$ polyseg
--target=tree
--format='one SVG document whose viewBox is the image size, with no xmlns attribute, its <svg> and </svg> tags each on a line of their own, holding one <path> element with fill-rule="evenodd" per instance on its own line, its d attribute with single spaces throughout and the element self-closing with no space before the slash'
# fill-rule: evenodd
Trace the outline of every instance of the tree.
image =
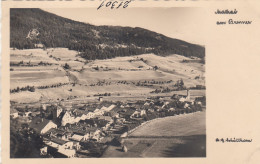
<svg viewBox="0 0 260 164">
<path fill-rule="evenodd" d="M 158 66 L 154 66 L 153 68 L 155 71 L 158 70 L 159 67 Z"/>
<path fill-rule="evenodd" d="M 31 92 L 35 92 L 35 87 L 33 85 L 31 88 L 30 86 L 28 90 Z"/>
<path fill-rule="evenodd" d="M 180 83 L 180 87 L 183 87 L 184 85 L 184 83 L 182 79 L 181 78 L 179 85 Z"/>
<path fill-rule="evenodd" d="M 16 127 L 15 129 L 15 125 L 11 124 L 10 133 L 10 149 L 11 147 L 10 154 L 11 158 L 39 158 L 40 156 L 40 149 L 43 145 L 43 141 L 40 135 L 38 134 L 34 131 L 26 129 L 23 129 L 18 131 Z"/>
<path fill-rule="evenodd" d="M 66 69 L 70 69 L 71 68 L 66 62 L 63 68 Z"/>
</svg>

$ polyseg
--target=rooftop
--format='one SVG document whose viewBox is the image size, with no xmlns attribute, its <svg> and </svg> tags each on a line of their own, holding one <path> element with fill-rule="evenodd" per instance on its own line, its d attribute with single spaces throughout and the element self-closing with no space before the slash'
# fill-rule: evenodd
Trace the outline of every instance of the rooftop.
<svg viewBox="0 0 260 164">
<path fill-rule="evenodd" d="M 83 137 L 82 135 L 75 134 L 71 137 L 71 139 L 76 141 L 80 141 L 84 138 Z"/>
<path fill-rule="evenodd" d="M 62 145 L 66 143 L 68 141 L 61 140 L 63 139 L 56 138 L 52 138 L 49 140 L 60 145 Z"/>
<path fill-rule="evenodd" d="M 40 131 L 50 122 L 52 121 L 50 120 L 46 120 L 48 119 L 38 117 L 34 117 L 29 125 L 29 127 L 33 128 L 34 129 L 38 132 L 42 132 Z"/>
</svg>

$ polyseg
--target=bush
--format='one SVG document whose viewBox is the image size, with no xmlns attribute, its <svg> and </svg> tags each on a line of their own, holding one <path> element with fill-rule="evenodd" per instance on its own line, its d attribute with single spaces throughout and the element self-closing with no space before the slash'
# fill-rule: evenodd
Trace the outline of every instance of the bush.
<svg viewBox="0 0 260 164">
<path fill-rule="evenodd" d="M 35 90 L 34 85 L 33 87 L 31 87 L 27 90 L 31 92 L 35 92 Z"/>
<path fill-rule="evenodd" d="M 65 65 L 62 67 L 65 69 L 70 69 L 71 68 L 66 62 Z"/>
</svg>

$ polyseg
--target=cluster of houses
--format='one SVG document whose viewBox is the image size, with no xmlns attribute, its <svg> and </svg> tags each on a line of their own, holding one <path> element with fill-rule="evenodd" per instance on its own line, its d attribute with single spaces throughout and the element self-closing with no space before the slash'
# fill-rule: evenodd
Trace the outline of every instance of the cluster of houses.
<svg viewBox="0 0 260 164">
<path fill-rule="evenodd" d="M 86 105 L 80 108 L 71 108 L 67 109 L 60 105 L 54 105 L 48 106 L 43 104 L 35 117 L 35 112 L 24 112 L 22 117 L 30 117 L 29 127 L 42 136 L 44 144 L 44 146 L 40 151 L 42 155 L 51 154 L 56 157 L 73 157 L 77 156 L 77 151 L 81 150 L 81 143 L 89 141 L 101 142 L 106 138 L 108 134 L 119 132 L 125 126 L 137 120 L 143 119 L 144 116 L 150 113 L 159 113 L 162 111 L 175 111 L 176 103 L 182 105 L 178 108 L 184 108 L 189 109 L 194 103 L 201 104 L 201 102 L 195 102 L 191 98 L 189 89 L 186 95 L 173 95 L 168 101 L 161 97 L 157 99 L 153 98 L 146 100 L 148 101 L 122 103 L 122 102 L 117 103 L 109 102 L 101 102 L 96 106 Z M 18 112 L 12 112 L 11 117 L 16 118 L 20 116 Z"/>
<path fill-rule="evenodd" d="M 48 112 L 47 107 L 43 105 L 39 116 L 33 117 L 29 124 L 29 127 L 35 130 L 39 135 L 43 136 L 43 140 L 46 146 L 41 149 L 41 154 L 43 155 L 51 153 L 56 155 L 55 156 L 73 157 L 76 155 L 76 151 L 80 149 L 80 142 L 91 140 L 98 141 L 102 140 L 103 136 L 102 131 L 109 127 L 113 122 L 112 117 L 108 116 L 104 116 L 105 113 L 108 113 L 116 106 L 112 104 L 108 107 L 104 106 L 99 109 L 97 108 L 92 111 L 76 109 L 72 110 L 65 110 L 61 107 L 57 106 L 51 109 L 50 114 L 47 118 L 43 114 Z M 96 126 L 87 126 L 85 121 L 92 119 L 102 120 L 106 123 L 101 128 Z M 81 123 L 83 124 L 82 128 L 79 128 Z"/>
</svg>

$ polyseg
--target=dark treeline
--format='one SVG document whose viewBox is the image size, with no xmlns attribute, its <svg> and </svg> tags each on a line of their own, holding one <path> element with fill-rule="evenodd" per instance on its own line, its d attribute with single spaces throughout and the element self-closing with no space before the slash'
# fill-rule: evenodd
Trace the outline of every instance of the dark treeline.
<svg viewBox="0 0 260 164">
<path fill-rule="evenodd" d="M 16 87 L 18 88 L 10 89 L 10 93 L 16 93 L 20 92 L 25 91 L 35 92 L 35 88 L 40 89 L 56 88 L 61 87 L 67 85 L 69 85 L 69 83 L 57 83 L 59 84 L 55 84 L 42 86 L 34 87 L 36 86 L 28 86 L 30 85 L 23 87 L 18 87 L 20 86 Z"/>
<path fill-rule="evenodd" d="M 25 63 L 27 62 L 21 61 L 19 62 L 10 62 L 10 66 L 22 66 L 27 67 L 42 66 L 46 66 L 57 65 L 59 64 L 55 64 L 47 62 L 40 61 L 39 63 L 34 63 L 34 64 L 29 62 Z"/>
<path fill-rule="evenodd" d="M 44 48 L 55 47 L 64 47 L 81 52 L 80 55 L 89 60 L 113 58 L 119 56 L 124 56 L 137 55 L 145 53 L 152 53 L 162 56 L 176 53 L 177 54 L 187 56 L 193 56 L 203 58 L 205 57 L 205 48 L 197 45 L 188 43 L 177 39 L 170 38 L 152 31 L 140 28 L 136 28 L 113 26 L 96 26 L 71 20 L 49 13 L 39 9 L 17 9 L 10 9 L 11 20 L 10 18 L 10 46 L 19 49 L 26 49 L 39 47 L 40 43 Z"/>
</svg>

